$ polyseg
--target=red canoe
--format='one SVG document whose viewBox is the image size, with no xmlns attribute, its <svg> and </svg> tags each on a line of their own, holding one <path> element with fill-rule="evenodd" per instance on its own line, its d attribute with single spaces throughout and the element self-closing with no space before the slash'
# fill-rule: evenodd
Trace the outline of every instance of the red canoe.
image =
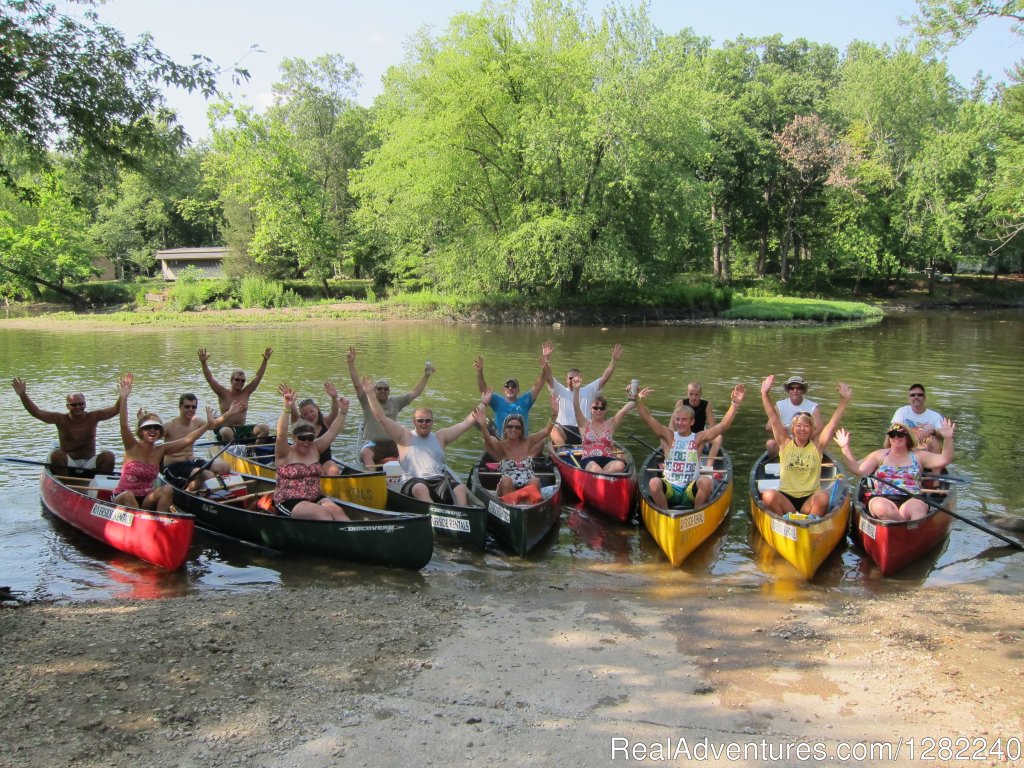
<svg viewBox="0 0 1024 768">
<path fill-rule="evenodd" d="M 871 481 L 863 477 L 858 484 L 852 525 L 854 538 L 880 568 L 883 576 L 889 576 L 903 569 L 943 542 L 948 536 L 953 517 L 930 506 L 926 517 L 912 521 L 898 521 L 880 520 L 867 513 L 867 500 Z M 956 500 L 954 484 L 940 481 L 931 489 L 933 501 L 941 502 L 945 509 L 955 512 Z"/>
<path fill-rule="evenodd" d="M 636 504 L 637 478 L 636 467 L 629 451 L 616 442 L 616 446 L 627 465 L 626 472 L 611 474 L 590 473 L 581 468 L 581 450 L 574 446 L 551 447 L 550 452 L 553 460 L 561 474 L 564 487 L 587 507 L 620 522 L 627 521 Z"/>
<path fill-rule="evenodd" d="M 40 493 L 44 506 L 56 516 L 94 538 L 119 550 L 166 569 L 175 570 L 181 567 L 187 557 L 193 535 L 195 520 L 191 514 L 153 512 L 110 503 L 112 484 L 106 476 L 100 475 L 94 478 L 67 478 L 68 482 L 63 482 L 46 469 L 40 475 Z"/>
</svg>

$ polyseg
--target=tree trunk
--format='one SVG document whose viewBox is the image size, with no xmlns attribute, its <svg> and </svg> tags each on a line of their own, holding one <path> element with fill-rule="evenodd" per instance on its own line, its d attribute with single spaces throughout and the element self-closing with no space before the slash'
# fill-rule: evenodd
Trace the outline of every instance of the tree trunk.
<svg viewBox="0 0 1024 768">
<path fill-rule="evenodd" d="M 721 279 L 722 275 L 722 239 L 717 233 L 719 221 L 718 208 L 716 203 L 712 200 L 710 213 L 712 225 L 713 247 L 713 274 L 716 279 Z"/>
<path fill-rule="evenodd" d="M 59 285 L 37 276 L 21 272 L 1 263 L 0 268 L 10 273 L 18 276 L 22 278 L 47 287 L 56 292 L 69 298 L 73 301 L 75 307 L 80 308 L 86 306 L 87 302 L 85 298 Z"/>
</svg>

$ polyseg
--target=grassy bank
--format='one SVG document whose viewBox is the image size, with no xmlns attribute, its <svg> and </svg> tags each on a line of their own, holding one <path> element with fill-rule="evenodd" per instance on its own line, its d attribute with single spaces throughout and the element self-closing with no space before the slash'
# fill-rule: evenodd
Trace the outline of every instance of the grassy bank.
<svg viewBox="0 0 1024 768">
<path fill-rule="evenodd" d="M 58 305 L 31 308 L 31 317 L 19 317 L 16 322 L 27 324 L 70 323 L 138 327 L 235 327 L 317 322 L 405 320 L 414 319 L 493 323 L 598 325 L 607 324 L 702 322 L 875 322 L 889 309 L 1004 306 L 1024 306 L 1024 279 L 965 276 L 933 284 L 931 293 L 925 281 L 911 281 L 857 302 L 835 297 L 777 295 L 787 287 L 766 283 L 723 286 L 704 276 L 683 276 L 657 288 L 622 285 L 605 286 L 568 299 L 550 295 L 453 295 L 428 291 L 402 292 L 380 299 L 352 280 L 335 300 L 315 299 L 306 291 L 260 279 L 257 286 L 233 294 L 228 281 L 212 281 L 202 284 L 113 284 L 101 291 L 94 288 L 91 293 L 122 297 L 120 304 L 85 312 L 72 312 Z M 354 294 L 366 293 L 367 300 L 359 301 Z"/>
</svg>

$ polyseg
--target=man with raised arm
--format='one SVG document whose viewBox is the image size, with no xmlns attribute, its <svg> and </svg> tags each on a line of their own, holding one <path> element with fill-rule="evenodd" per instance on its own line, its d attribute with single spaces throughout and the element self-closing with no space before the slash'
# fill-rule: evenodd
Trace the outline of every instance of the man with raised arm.
<svg viewBox="0 0 1024 768">
<path fill-rule="evenodd" d="M 551 433 L 551 442 L 555 445 L 571 444 L 580 445 L 582 440 L 576 420 L 573 402 L 573 389 L 579 386 L 580 402 L 583 413 L 589 413 L 592 400 L 598 393 L 602 391 L 613 374 L 623 351 L 621 344 L 614 344 L 610 361 L 600 378 L 581 387 L 582 377 L 579 368 L 571 368 L 567 371 L 565 386 L 553 378 L 550 366 L 550 356 L 554 347 L 549 340 L 542 346 L 542 357 L 546 365 L 546 382 L 553 393 L 558 397 L 559 407 L 557 422 Z"/>
<path fill-rule="evenodd" d="M 178 451 L 164 454 L 163 459 L 163 469 L 165 478 L 177 487 L 192 490 L 198 488 L 200 482 L 213 478 L 217 474 L 230 472 L 230 466 L 221 457 L 209 462 L 194 455 L 193 444 L 188 444 Z M 171 442 L 184 437 L 204 425 L 204 419 L 198 416 L 198 397 L 193 393 L 184 393 L 179 398 L 179 415 L 164 423 L 164 441 Z M 241 400 L 235 400 L 227 411 L 205 425 L 207 429 L 217 430 L 231 417 L 243 409 Z"/>
<path fill-rule="evenodd" d="M 22 379 L 15 377 L 11 385 L 28 413 L 42 422 L 56 425 L 59 446 L 50 453 L 48 461 L 55 473 L 67 473 L 67 467 L 92 469 L 101 474 L 113 473 L 116 455 L 110 451 L 96 452 L 96 433 L 98 423 L 119 416 L 120 396 L 112 406 L 94 411 L 87 411 L 85 395 L 79 392 L 67 395 L 66 402 L 68 413 L 46 411 L 37 407 L 27 394 L 27 383 Z"/>
<path fill-rule="evenodd" d="M 433 412 L 426 408 L 417 408 L 414 413 L 414 429 L 410 430 L 385 415 L 379 401 L 373 396 L 374 386 L 370 379 L 364 378 L 360 388 L 366 395 L 366 402 L 374 416 L 397 446 L 399 459 L 402 469 L 402 492 L 426 502 L 450 503 L 442 494 L 447 485 L 445 447 L 460 437 L 476 423 L 473 411 L 461 423 L 433 432 Z M 451 490 L 455 503 L 461 506 L 469 505 L 468 491 L 463 483 L 457 481 Z"/>
<path fill-rule="evenodd" d="M 361 378 L 355 368 L 356 348 L 350 345 L 347 356 L 348 368 L 353 385 L 363 413 L 363 423 L 359 453 L 359 460 L 366 469 L 375 469 L 388 459 L 398 456 L 397 445 L 374 415 L 368 404 L 368 399 L 375 399 L 387 417 L 396 421 L 400 411 L 422 394 L 430 377 L 436 370 L 429 362 L 425 365 L 424 373 L 413 389 L 403 395 L 391 395 L 389 382 L 385 379 L 378 379 L 373 386 L 373 391 L 368 394 L 363 391 Z"/>
<path fill-rule="evenodd" d="M 270 429 L 266 423 L 248 424 L 246 419 L 251 395 L 258 387 L 266 371 L 272 350 L 269 346 L 263 353 L 262 362 L 253 379 L 247 385 L 244 371 L 237 369 L 232 372 L 230 381 L 231 385 L 230 389 L 225 387 L 214 378 L 208 364 L 209 357 L 206 348 L 199 348 L 198 354 L 204 376 L 208 384 L 218 399 L 221 414 L 227 414 L 236 401 L 241 403 L 241 408 L 233 411 L 233 415 L 229 416 L 217 434 L 222 443 L 253 440 L 262 443 L 269 435 Z"/>
<path fill-rule="evenodd" d="M 664 461 L 662 477 L 652 477 L 649 482 L 649 490 L 653 501 L 660 507 L 678 506 L 697 508 L 707 503 L 713 490 L 712 477 L 700 475 L 701 462 L 700 458 L 702 446 L 722 435 L 732 424 L 745 395 L 744 384 L 737 384 L 732 391 L 730 407 L 719 424 L 698 432 L 693 432 L 694 414 L 692 407 L 678 402 L 671 418 L 671 427 L 660 424 L 649 411 L 643 401 L 654 390 L 646 387 L 637 394 L 637 412 L 659 439 Z"/>
<path fill-rule="evenodd" d="M 502 395 L 497 394 L 487 386 L 484 375 L 484 357 L 478 356 L 474 362 L 477 373 L 477 384 L 482 397 L 482 405 L 491 407 L 493 414 L 494 430 L 499 439 L 503 436 L 502 432 L 505 419 L 509 414 L 517 414 L 523 417 L 525 432 L 529 433 L 528 421 L 529 413 L 544 383 L 550 375 L 550 371 L 544 372 L 550 365 L 542 359 L 541 373 L 530 391 L 525 394 L 520 394 L 520 387 L 517 378 L 510 378 L 505 381 Z M 493 393 L 488 395 L 489 390 Z"/>
</svg>

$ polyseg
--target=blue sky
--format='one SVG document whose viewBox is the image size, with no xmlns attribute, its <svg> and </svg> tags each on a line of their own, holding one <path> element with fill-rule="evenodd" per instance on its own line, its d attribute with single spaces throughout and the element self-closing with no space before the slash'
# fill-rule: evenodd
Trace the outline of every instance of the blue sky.
<svg viewBox="0 0 1024 768">
<path fill-rule="evenodd" d="M 224 67 L 239 61 L 251 71 L 251 81 L 235 89 L 226 81 L 221 85 L 236 98 L 261 108 L 268 104 L 281 59 L 289 57 L 313 58 L 326 53 L 338 53 L 357 66 L 365 80 L 358 99 L 367 106 L 380 91 L 380 79 L 388 67 L 403 61 L 407 38 L 426 24 L 441 32 L 453 14 L 480 9 L 481 0 L 290 0 L 108 0 L 99 9 L 100 19 L 133 37 L 148 31 L 154 36 L 157 46 L 181 62 L 200 52 Z M 843 49 L 854 39 L 890 44 L 910 32 L 897 19 L 911 17 L 917 6 L 912 0 L 721 0 L 652 0 L 648 7 L 655 26 L 669 34 L 688 27 L 718 43 L 738 37 L 781 33 L 786 41 L 801 37 Z M 1024 41 L 1010 34 L 1007 24 L 991 20 L 947 57 L 952 74 L 967 85 L 979 70 L 997 80 L 1006 80 L 1005 71 L 1024 55 Z M 169 99 L 189 133 L 198 139 L 207 135 L 206 103 L 200 96 L 169 92 Z M 597 17 L 605 2 L 589 0 L 584 5 Z M 255 43 L 261 52 L 249 51 Z"/>
</svg>

